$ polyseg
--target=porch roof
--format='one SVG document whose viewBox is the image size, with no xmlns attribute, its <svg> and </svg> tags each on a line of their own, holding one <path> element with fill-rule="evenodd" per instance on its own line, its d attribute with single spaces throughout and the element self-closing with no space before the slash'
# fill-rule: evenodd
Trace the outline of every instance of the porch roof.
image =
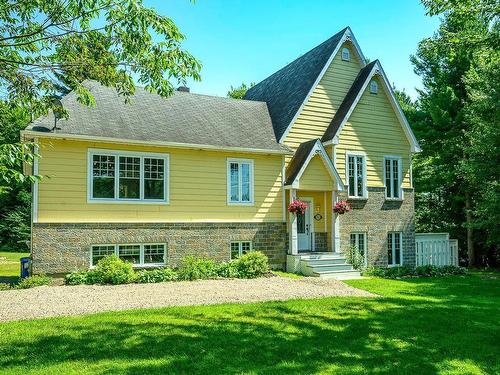
<svg viewBox="0 0 500 375">
<path fill-rule="evenodd" d="M 294 188 L 298 188 L 300 179 L 313 157 L 317 155 L 322 159 L 324 165 L 338 191 L 343 191 L 343 182 L 340 176 L 319 139 L 314 139 L 300 144 L 295 153 L 286 170 L 285 187 Z"/>
</svg>

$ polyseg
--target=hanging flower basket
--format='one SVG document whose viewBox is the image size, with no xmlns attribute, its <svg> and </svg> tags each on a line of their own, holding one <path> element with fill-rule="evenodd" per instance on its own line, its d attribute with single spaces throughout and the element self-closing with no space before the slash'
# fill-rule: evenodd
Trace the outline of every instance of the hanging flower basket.
<svg viewBox="0 0 500 375">
<path fill-rule="evenodd" d="M 333 209 L 333 212 L 337 214 L 341 215 L 345 213 L 350 212 L 352 209 L 351 205 L 346 201 L 340 201 L 336 203 Z"/>
<path fill-rule="evenodd" d="M 297 212 L 301 213 L 302 215 L 305 214 L 306 208 L 307 210 L 308 205 L 307 203 L 296 199 L 288 206 L 288 210 L 289 212 L 297 214 Z"/>
</svg>

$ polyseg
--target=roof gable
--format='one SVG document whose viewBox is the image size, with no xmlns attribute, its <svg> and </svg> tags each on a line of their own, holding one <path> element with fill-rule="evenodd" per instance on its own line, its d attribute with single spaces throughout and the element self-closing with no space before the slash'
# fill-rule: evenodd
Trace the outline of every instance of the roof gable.
<svg viewBox="0 0 500 375">
<path fill-rule="evenodd" d="M 348 39 L 352 42 L 363 64 L 365 60 L 351 30 L 347 27 L 327 40 L 259 83 L 247 91 L 244 99 L 264 101 L 267 103 L 277 141 L 282 142 L 306 102 L 320 81 L 342 44 Z"/>
<path fill-rule="evenodd" d="M 382 88 L 386 94 L 395 113 L 411 146 L 411 152 L 421 152 L 420 147 L 395 96 L 379 61 L 375 60 L 362 69 L 359 73 L 339 108 L 320 141 L 327 143 L 338 143 L 339 134 L 351 115 L 366 89 L 373 76 L 378 75 L 382 84 Z"/>
<path fill-rule="evenodd" d="M 343 182 L 341 178 L 323 146 L 319 139 L 315 139 L 303 143 L 298 147 L 293 157 L 287 167 L 286 172 L 285 187 L 294 188 L 298 188 L 300 180 L 310 162 L 316 156 L 320 156 L 327 171 L 334 182 L 338 190 L 343 190 Z"/>
</svg>

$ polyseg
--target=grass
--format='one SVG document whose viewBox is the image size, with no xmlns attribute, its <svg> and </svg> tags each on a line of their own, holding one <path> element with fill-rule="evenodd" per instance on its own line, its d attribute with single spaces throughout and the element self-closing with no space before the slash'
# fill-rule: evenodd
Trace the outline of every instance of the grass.
<svg viewBox="0 0 500 375">
<path fill-rule="evenodd" d="M 16 282 L 20 275 L 20 258 L 29 256 L 29 253 L 15 252 L 6 252 L 2 251 L 0 254 L 0 282 L 7 283 L 11 283 Z"/>
<path fill-rule="evenodd" d="M 278 276 L 283 277 L 294 279 L 301 279 L 305 277 L 302 275 L 297 274 L 288 272 L 279 271 L 273 270 L 272 273 Z"/>
<path fill-rule="evenodd" d="M 349 281 L 351 285 L 380 294 L 381 298 L 331 298 L 277 302 L 141 310 L 0 324 L 0 366 L 3 374 L 116 374 L 168 374 L 172 373 L 191 374 L 309 374 L 313 373 L 330 374 L 492 374 L 500 372 L 500 327 L 500 274 L 475 273 L 471 276 L 404 280 L 366 279 Z"/>
</svg>

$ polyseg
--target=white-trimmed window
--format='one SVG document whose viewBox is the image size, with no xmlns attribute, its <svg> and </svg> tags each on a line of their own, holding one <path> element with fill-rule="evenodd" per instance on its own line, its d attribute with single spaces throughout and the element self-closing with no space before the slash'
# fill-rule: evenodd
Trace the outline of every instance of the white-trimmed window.
<svg viewBox="0 0 500 375">
<path fill-rule="evenodd" d="M 132 264 L 134 266 L 140 267 L 155 266 L 161 266 L 166 264 L 166 244 L 160 244 L 156 243 L 154 244 L 113 244 L 95 245 L 91 246 L 91 266 L 93 267 L 97 265 L 98 261 L 106 256 L 115 255 L 121 259 Z"/>
<path fill-rule="evenodd" d="M 254 183 L 253 178 L 254 174 L 253 171 L 253 160 L 245 159 L 235 159 L 229 158 L 227 161 L 227 200 L 228 204 L 253 204 L 253 195 Z"/>
<path fill-rule="evenodd" d="M 88 200 L 95 202 L 117 202 L 168 203 L 168 178 L 169 154 L 142 153 L 93 149 L 89 149 L 88 164 Z"/>
<path fill-rule="evenodd" d="M 378 92 L 378 85 L 377 81 L 373 80 L 370 83 L 370 93 L 373 94 L 377 94 Z"/>
<path fill-rule="evenodd" d="M 402 161 L 401 157 L 386 156 L 384 159 L 384 176 L 386 196 L 387 199 L 395 199 L 397 200 L 402 199 L 402 191 L 401 187 L 402 183 L 402 166 L 401 168 Z"/>
<path fill-rule="evenodd" d="M 350 51 L 347 47 L 343 47 L 341 53 L 341 57 L 343 61 L 350 61 Z"/>
<path fill-rule="evenodd" d="M 365 264 L 367 263 L 367 248 L 366 233 L 360 232 L 354 232 L 350 234 L 350 244 L 351 246 L 355 246 L 362 255 L 363 255 Z"/>
<path fill-rule="evenodd" d="M 232 241 L 230 244 L 231 259 L 235 259 L 251 251 L 252 251 L 252 242 L 250 241 Z"/>
<path fill-rule="evenodd" d="M 387 241 L 388 247 L 387 246 L 388 256 L 388 266 L 398 266 L 402 265 L 403 253 L 403 241 L 402 232 L 389 232 Z"/>
<path fill-rule="evenodd" d="M 346 153 L 346 171 L 348 186 L 348 193 L 349 197 L 356 198 L 367 198 L 366 179 L 366 157 L 364 154 L 354 153 Z"/>
</svg>

